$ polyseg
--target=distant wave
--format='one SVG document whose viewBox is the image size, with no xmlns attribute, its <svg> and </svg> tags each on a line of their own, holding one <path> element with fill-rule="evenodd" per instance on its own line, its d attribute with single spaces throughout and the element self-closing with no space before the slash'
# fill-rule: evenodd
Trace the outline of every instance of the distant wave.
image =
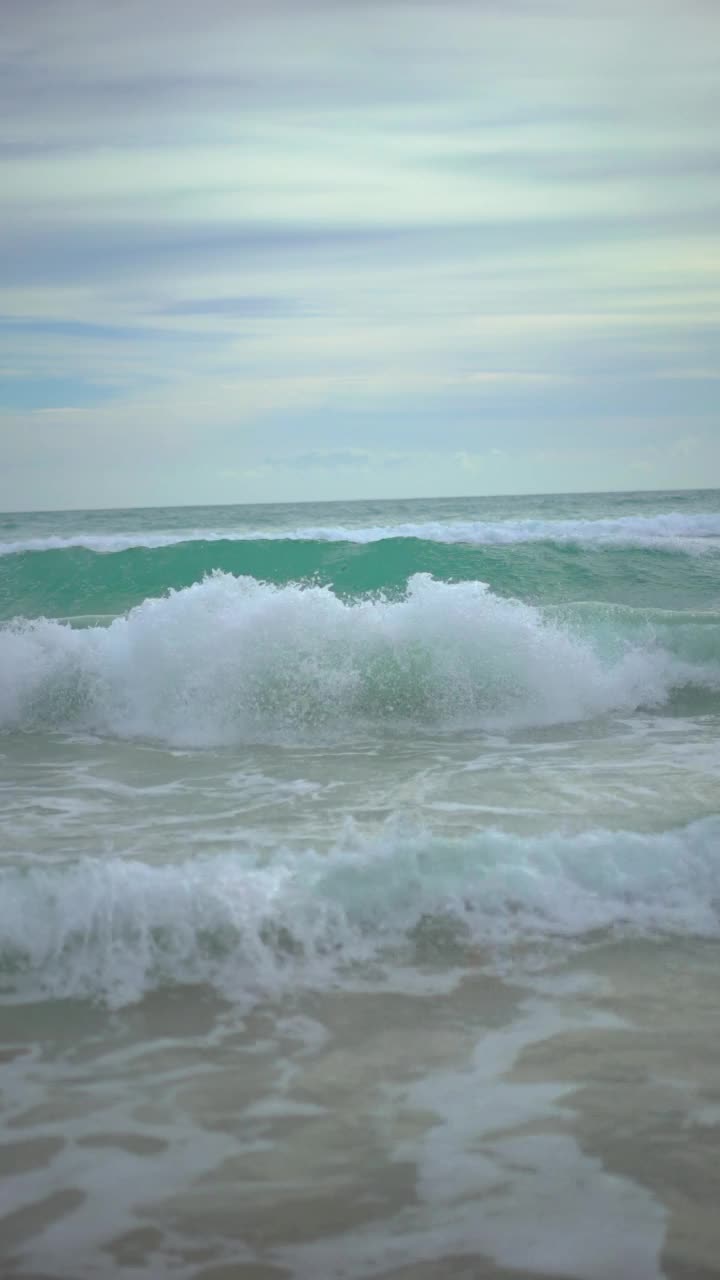
<svg viewBox="0 0 720 1280">
<path fill-rule="evenodd" d="M 676 935 L 717 937 L 720 932 L 720 819 L 708 818 L 676 831 L 652 834 L 593 830 L 574 835 L 519 836 L 489 830 L 461 840 L 441 840 L 426 833 L 398 834 L 389 823 L 384 835 L 320 853 L 278 848 L 271 863 L 231 853 L 156 866 L 129 858 L 83 858 L 60 865 L 33 865 L 0 869 L 0 982 L 6 1000 L 90 997 L 118 1007 L 140 999 L 147 991 L 172 984 L 207 983 L 245 1005 L 284 991 L 352 980 L 353 965 L 371 959 L 376 967 L 388 956 L 413 963 L 421 955 L 449 953 L 456 964 L 492 959 L 497 949 L 571 939 L 588 941 L 607 929 L 642 936 Z"/>
<path fill-rule="evenodd" d="M 411 538 L 440 543 L 493 546 L 532 542 L 546 542 L 564 544 L 632 546 L 698 552 L 720 547 L 720 513 L 672 513 L 599 519 L 552 520 L 532 519 L 496 521 L 462 521 L 409 523 L 385 526 L 326 526 L 285 529 L 191 529 L 168 532 L 150 532 L 98 534 L 78 532 L 70 535 L 28 538 L 0 543 L 0 557 L 31 551 L 36 552 L 81 548 L 101 554 L 110 554 L 136 548 L 160 548 L 189 542 L 288 541 L 367 543 L 394 538 Z"/>
<path fill-rule="evenodd" d="M 11 622 L 0 629 L 0 728 L 80 728 L 112 736 L 139 737 L 192 746 L 269 740 L 290 734 L 346 733 L 409 722 L 425 725 L 500 727 L 548 725 L 663 704 L 684 685 L 720 690 L 720 625 L 716 614 L 685 619 L 607 607 L 547 611 L 496 596 L 481 582 L 444 583 L 422 573 L 412 577 L 403 598 L 366 597 L 344 600 L 327 587 L 271 584 L 219 572 L 190 587 L 145 601 L 109 626 L 78 629 L 47 619 Z"/>
</svg>

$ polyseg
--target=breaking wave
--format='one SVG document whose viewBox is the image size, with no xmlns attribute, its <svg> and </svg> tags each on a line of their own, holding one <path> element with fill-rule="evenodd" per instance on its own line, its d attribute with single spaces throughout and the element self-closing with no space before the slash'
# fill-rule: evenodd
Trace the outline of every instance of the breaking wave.
<svg viewBox="0 0 720 1280">
<path fill-rule="evenodd" d="M 231 999 L 249 1003 L 290 989 L 346 982 L 360 966 L 372 965 L 377 976 L 387 958 L 392 966 L 452 959 L 457 965 L 497 960 L 510 947 L 597 939 L 598 931 L 648 937 L 675 935 L 716 938 L 720 929 L 720 818 L 707 818 L 680 830 L 655 835 L 597 830 L 574 835 L 518 836 L 490 830 L 462 840 L 442 840 L 423 833 L 402 833 L 391 826 L 375 840 L 350 839 L 327 854 L 278 848 L 271 863 L 232 853 L 155 866 L 129 858 L 85 858 L 59 865 L 32 864 L 0 870 L 0 987 L 6 999 L 93 998 L 118 1006 L 138 1000 L 147 992 L 167 985 L 209 983 Z"/>
<path fill-rule="evenodd" d="M 665 703 L 673 692 L 690 684 L 720 690 L 720 626 L 716 615 L 676 616 L 600 606 L 553 612 L 496 596 L 481 582 L 443 583 L 421 573 L 411 578 L 403 598 L 370 597 L 342 599 L 326 586 L 275 585 L 217 572 L 191 587 L 146 601 L 109 625 L 78 628 L 45 619 L 13 622 L 0 630 L 0 728 L 74 728 L 120 737 L 140 737 L 182 745 L 212 745 L 330 731 L 334 733 L 411 723 L 436 726 L 501 727 L 548 725 Z"/>
<path fill-rule="evenodd" d="M 81 548 L 101 554 L 111 554 L 134 548 L 158 549 L 183 543 L 233 541 L 288 541 L 369 543 L 388 539 L 409 538 L 443 543 L 493 546 L 530 542 L 568 543 L 668 548 L 696 553 L 717 547 L 720 540 L 720 514 L 669 512 L 644 516 L 638 515 L 596 519 L 508 519 L 497 521 L 465 520 L 412 522 L 389 525 L 341 526 L 313 526 L 288 529 L 219 529 L 191 528 L 169 532 L 145 531 L 100 534 L 77 532 L 66 536 L 52 535 L 0 542 L 0 557 L 31 551 L 37 552 Z"/>
</svg>

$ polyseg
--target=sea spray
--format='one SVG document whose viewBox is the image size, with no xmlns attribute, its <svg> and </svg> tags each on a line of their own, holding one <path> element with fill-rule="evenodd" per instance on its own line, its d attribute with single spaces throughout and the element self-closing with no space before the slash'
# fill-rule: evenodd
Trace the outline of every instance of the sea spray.
<svg viewBox="0 0 720 1280">
<path fill-rule="evenodd" d="M 548 725 L 665 703 L 675 689 L 691 684 L 720 689 L 720 658 L 712 634 L 702 653 L 663 641 L 651 630 L 622 625 L 609 637 L 607 616 L 595 637 L 586 622 L 547 619 L 536 607 L 497 597 L 481 582 L 447 584 L 416 574 L 401 600 L 377 596 L 344 601 L 326 587 L 293 584 L 281 587 L 218 572 L 190 588 L 147 601 L 107 627 L 76 628 L 42 619 L 5 626 L 0 633 L 0 728 L 75 728 L 121 737 L 144 737 L 181 745 L 260 741 L 287 734 L 345 733 L 405 724 L 491 728 Z"/>
</svg>

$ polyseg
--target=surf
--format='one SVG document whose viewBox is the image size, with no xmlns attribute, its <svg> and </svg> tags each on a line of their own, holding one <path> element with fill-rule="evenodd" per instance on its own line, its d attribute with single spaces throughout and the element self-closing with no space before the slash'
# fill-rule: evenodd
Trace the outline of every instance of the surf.
<svg viewBox="0 0 720 1280">
<path fill-rule="evenodd" d="M 669 512 L 647 515 L 635 514 L 601 518 L 549 519 L 535 518 L 490 520 L 464 519 L 395 522 L 384 524 L 301 525 L 291 528 L 206 528 L 189 526 L 178 530 L 135 530 L 97 533 L 79 530 L 65 535 L 52 534 L 0 541 L 0 556 L 78 548 L 107 556 L 133 548 L 157 549 L 179 544 L 198 542 L 277 540 L 366 543 L 401 538 L 474 545 L 500 545 L 530 542 L 546 542 L 653 547 L 670 544 L 678 549 L 699 552 L 720 542 L 720 514 L 715 512 Z"/>
<path fill-rule="evenodd" d="M 74 627 L 48 619 L 18 620 L 0 629 L 0 728 L 82 730 L 124 738 L 146 738 L 171 744 L 207 746 L 280 740 L 285 735 L 351 734 L 398 726 L 503 729 L 553 725 L 666 704 L 676 690 L 695 685 L 713 693 L 720 689 L 720 626 L 715 618 L 670 621 L 626 612 L 571 610 L 563 615 L 497 596 L 482 582 L 441 583 L 425 573 L 412 576 L 400 598 L 378 594 L 345 599 L 323 585 L 274 584 L 217 572 L 190 587 L 147 600 L 107 626 Z"/>
<path fill-rule="evenodd" d="M 404 831 L 391 821 L 375 838 L 364 837 L 350 826 L 343 841 L 325 853 L 279 845 L 269 857 L 230 852 L 154 865 L 129 857 L 86 858 L 0 869 L 0 984 L 8 1000 L 89 998 L 120 1008 L 161 987 L 204 984 L 246 1007 L 291 991 L 353 984 L 370 963 L 379 982 L 404 964 L 500 962 L 510 952 L 535 946 L 532 963 L 552 962 L 566 945 L 595 945 L 604 936 L 717 938 L 720 931 L 720 865 L 715 857 L 720 819 L 707 818 L 666 833 L 593 830 L 528 837 L 488 829 L 463 839 L 441 839 L 426 831 Z"/>
</svg>

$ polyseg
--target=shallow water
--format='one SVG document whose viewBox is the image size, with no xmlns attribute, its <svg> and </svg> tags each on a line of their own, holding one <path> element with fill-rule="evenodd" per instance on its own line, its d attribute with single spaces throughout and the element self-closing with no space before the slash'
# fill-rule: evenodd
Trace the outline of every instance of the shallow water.
<svg viewBox="0 0 720 1280">
<path fill-rule="evenodd" d="M 2 537 L 23 544 L 0 557 L 0 599 L 17 601 L 0 636 L 0 971 L 3 1134 L 0 1143 L 0 1274 L 69 1280 L 116 1275 L 224 1280 L 234 1277 L 667 1277 L 672 1280 L 719 1275 L 720 1118 L 718 939 L 720 935 L 720 552 L 715 545 L 720 495 L 645 495 L 413 504 L 166 513 L 79 513 L 8 518 Z M 273 531 L 272 573 L 265 579 L 218 560 L 209 533 L 231 529 L 244 555 L 243 532 Z M 167 547 L 144 547 L 142 565 L 107 545 L 141 529 L 174 537 L 192 581 L 164 581 Z M 395 580 L 417 527 L 433 524 L 446 578 L 419 562 Z M 351 560 L 337 530 L 379 530 L 388 559 Z M 311 583 L 296 583 L 295 533 L 321 529 Z M 486 562 L 504 581 L 477 582 L 472 558 L 489 528 L 505 559 Z M 74 540 L 106 539 L 75 560 Z M 568 521 L 584 524 L 566 560 Z M 92 599 L 104 622 L 76 615 Z M 68 546 L 26 547 L 53 536 Z"/>
<path fill-rule="evenodd" d="M 566 959 L 541 976 L 509 970 L 502 975 L 482 974 L 469 965 L 451 983 L 447 968 L 426 955 L 421 972 L 380 993 L 370 977 L 348 990 L 306 994 L 259 1004 L 244 1017 L 204 988 L 165 990 L 113 1015 L 83 1003 L 15 1009 L 3 1021 L 3 1071 L 8 1102 L 1 1159 L 11 1187 L 1 1228 L 8 1275 L 89 1276 L 119 1273 L 191 1277 L 247 1276 L 544 1275 L 582 1277 L 716 1275 L 719 1094 L 716 1060 L 718 1017 L 715 946 L 707 944 L 599 941 L 591 957 Z"/>
</svg>

